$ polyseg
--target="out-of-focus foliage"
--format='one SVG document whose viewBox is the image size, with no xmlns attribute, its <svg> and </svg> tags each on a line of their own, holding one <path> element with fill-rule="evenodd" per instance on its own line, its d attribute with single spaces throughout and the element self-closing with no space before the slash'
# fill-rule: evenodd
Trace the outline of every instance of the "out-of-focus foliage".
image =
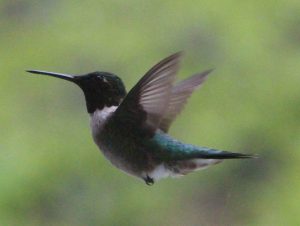
<svg viewBox="0 0 300 226">
<path fill-rule="evenodd" d="M 0 225 L 193 225 L 300 225 L 300 166 L 300 1 L 214 1 L 210 0 L 196 1 L 97 1 L 38 1 L 2 0 L 0 4 L 0 104 Z M 113 72 L 121 76 L 129 89 L 155 62 L 179 50 L 185 50 L 186 54 L 179 77 L 183 78 L 205 69 L 216 68 L 212 75 L 201 89 L 194 94 L 185 110 L 172 127 L 171 134 L 177 138 L 190 143 L 246 153 L 257 153 L 262 157 L 254 160 L 232 160 L 179 179 L 166 179 L 149 188 L 144 183 L 117 170 L 106 161 L 92 141 L 89 129 L 89 118 L 81 91 L 70 83 L 49 77 L 26 74 L 25 69 L 37 69 L 76 74 L 80 74 L 97 70 Z"/>
</svg>

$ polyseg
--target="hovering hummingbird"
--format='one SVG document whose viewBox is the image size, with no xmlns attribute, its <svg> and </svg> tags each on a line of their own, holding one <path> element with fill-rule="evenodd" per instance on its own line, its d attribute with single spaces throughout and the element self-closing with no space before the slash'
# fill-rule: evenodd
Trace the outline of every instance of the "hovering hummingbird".
<svg viewBox="0 0 300 226">
<path fill-rule="evenodd" d="M 175 76 L 178 70 L 181 53 L 176 53 L 160 61 L 151 68 L 127 94 L 125 87 L 121 79 L 114 74 L 107 72 L 94 72 L 78 76 L 35 70 L 27 70 L 31 73 L 47 75 L 73 82 L 81 88 L 85 97 L 87 110 L 90 116 L 90 123 L 93 139 L 106 158 L 115 166 L 129 174 L 144 180 L 147 185 L 151 185 L 160 179 L 170 176 L 180 176 L 221 162 L 225 159 L 235 159 L 250 158 L 254 155 L 229 152 L 183 143 L 171 137 L 167 133 L 172 122 L 181 111 L 193 91 L 203 83 L 211 70 L 204 71 L 174 85 Z"/>
</svg>

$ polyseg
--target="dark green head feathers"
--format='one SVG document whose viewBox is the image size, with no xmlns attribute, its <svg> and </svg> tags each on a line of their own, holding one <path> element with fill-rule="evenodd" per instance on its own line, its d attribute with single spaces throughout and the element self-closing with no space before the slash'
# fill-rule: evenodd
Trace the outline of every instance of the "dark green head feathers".
<svg viewBox="0 0 300 226">
<path fill-rule="evenodd" d="M 80 76 L 75 77 L 74 82 L 83 90 L 85 97 L 86 101 L 87 109 L 89 113 L 93 113 L 96 109 L 100 109 L 100 110 L 106 106 L 109 107 L 114 106 L 118 106 L 122 100 L 126 95 L 126 90 L 124 85 L 121 79 L 117 76 L 111 73 L 105 72 L 93 72 L 86 75 Z"/>
</svg>

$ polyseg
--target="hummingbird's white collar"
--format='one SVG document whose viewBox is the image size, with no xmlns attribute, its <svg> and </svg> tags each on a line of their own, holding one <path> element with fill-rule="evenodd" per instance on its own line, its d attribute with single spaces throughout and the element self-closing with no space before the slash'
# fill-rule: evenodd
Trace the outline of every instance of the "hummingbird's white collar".
<svg viewBox="0 0 300 226">
<path fill-rule="evenodd" d="M 100 110 L 98 109 L 92 113 L 90 113 L 90 124 L 92 131 L 93 135 L 94 135 L 100 132 L 102 129 L 106 121 L 117 108 L 117 106 L 106 107 L 106 105 L 104 108 Z"/>
</svg>

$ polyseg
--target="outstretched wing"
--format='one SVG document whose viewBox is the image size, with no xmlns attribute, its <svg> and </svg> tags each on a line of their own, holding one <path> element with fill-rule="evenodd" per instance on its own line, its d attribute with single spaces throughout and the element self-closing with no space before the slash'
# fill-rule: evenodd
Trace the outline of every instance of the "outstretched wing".
<svg viewBox="0 0 300 226">
<path fill-rule="evenodd" d="M 188 99 L 191 95 L 193 91 L 199 87 L 205 80 L 207 76 L 212 70 L 208 70 L 198 74 L 194 75 L 191 77 L 178 83 L 177 85 L 172 88 L 172 93 L 171 95 L 169 104 L 167 109 L 159 125 L 159 127 L 162 131 L 167 132 L 171 124 L 179 113 L 182 111 Z"/>
<path fill-rule="evenodd" d="M 149 135 L 153 134 L 158 127 L 168 107 L 172 90 L 172 83 L 174 82 L 177 70 L 178 70 L 181 53 L 175 53 L 161 61 L 149 70 L 131 90 L 117 109 L 113 117 L 128 127 L 138 130 L 141 128 L 143 132 L 147 131 Z"/>
</svg>

